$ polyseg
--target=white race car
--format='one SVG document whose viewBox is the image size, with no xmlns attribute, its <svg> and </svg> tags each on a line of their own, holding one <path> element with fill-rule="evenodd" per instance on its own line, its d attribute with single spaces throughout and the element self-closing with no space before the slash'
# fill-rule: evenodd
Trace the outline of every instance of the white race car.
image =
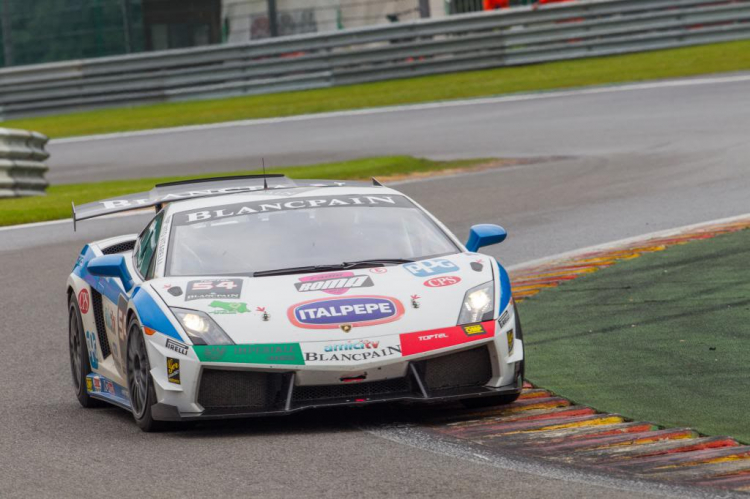
<svg viewBox="0 0 750 499">
<path fill-rule="evenodd" d="M 508 274 L 493 257 L 475 253 L 480 247 L 504 241 L 507 233 L 497 225 L 474 225 L 466 245 L 410 198 L 379 183 L 295 180 L 277 174 L 190 181 L 158 185 L 150 192 L 74 207 L 74 222 L 113 213 L 155 206 L 157 214 L 140 235 L 125 235 L 85 245 L 68 279 L 70 361 L 77 398 L 85 408 L 108 402 L 131 411 L 138 425 L 147 432 L 175 421 L 285 414 L 314 407 L 394 401 L 425 402 L 460 400 L 472 407 L 514 402 L 521 390 L 524 368 L 522 333 L 512 297 Z"/>
</svg>

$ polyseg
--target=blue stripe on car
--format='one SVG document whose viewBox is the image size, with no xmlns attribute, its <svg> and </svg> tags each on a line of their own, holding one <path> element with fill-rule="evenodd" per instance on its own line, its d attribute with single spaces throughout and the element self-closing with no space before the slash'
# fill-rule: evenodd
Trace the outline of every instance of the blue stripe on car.
<svg viewBox="0 0 750 499">
<path fill-rule="evenodd" d="M 142 326 L 147 327 L 165 335 L 183 342 L 184 341 L 169 319 L 148 292 L 139 287 L 134 290 L 132 298 L 132 302 L 136 309 L 140 318 Z"/>
<path fill-rule="evenodd" d="M 121 286 L 112 278 L 106 278 L 94 276 L 89 273 L 87 265 L 89 261 L 97 256 L 88 244 L 82 250 L 73 269 L 73 273 L 82 279 L 94 289 L 109 299 L 112 303 L 117 304 L 119 300 L 120 295 L 125 295 Z"/>
<path fill-rule="evenodd" d="M 511 290 L 511 284 L 509 276 L 507 272 L 504 268 L 500 263 L 496 261 L 498 269 L 498 274 L 500 285 L 500 302 L 498 310 L 498 314 L 505 310 L 508 305 L 510 301 L 512 291 Z"/>
</svg>

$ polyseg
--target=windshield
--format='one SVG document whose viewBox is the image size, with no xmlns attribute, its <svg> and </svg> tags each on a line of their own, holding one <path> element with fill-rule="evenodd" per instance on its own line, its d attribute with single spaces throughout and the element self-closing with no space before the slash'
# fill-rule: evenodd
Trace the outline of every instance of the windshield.
<svg viewBox="0 0 750 499">
<path fill-rule="evenodd" d="M 168 275 L 177 276 L 198 275 L 245 274 L 296 267 L 333 265 L 351 261 L 393 259 L 414 260 L 458 252 L 458 248 L 437 225 L 405 197 L 392 195 L 349 195 L 345 196 L 323 196 L 234 204 L 175 214 L 169 253 Z"/>
</svg>

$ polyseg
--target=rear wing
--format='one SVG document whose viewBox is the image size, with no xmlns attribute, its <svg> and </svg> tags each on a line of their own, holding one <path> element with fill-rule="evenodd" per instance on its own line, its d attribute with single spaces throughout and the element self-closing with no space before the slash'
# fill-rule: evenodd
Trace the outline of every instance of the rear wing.
<svg viewBox="0 0 750 499">
<path fill-rule="evenodd" d="M 199 179 L 160 184 L 156 185 L 151 191 L 117 197 L 76 206 L 72 203 L 74 230 L 76 230 L 77 222 L 113 214 L 155 207 L 156 211 L 160 210 L 164 204 L 184 200 L 263 190 L 309 187 L 330 187 L 380 185 L 376 180 L 371 183 L 359 181 L 313 180 L 292 180 L 281 174 L 268 174 L 264 175 L 252 175 Z"/>
</svg>

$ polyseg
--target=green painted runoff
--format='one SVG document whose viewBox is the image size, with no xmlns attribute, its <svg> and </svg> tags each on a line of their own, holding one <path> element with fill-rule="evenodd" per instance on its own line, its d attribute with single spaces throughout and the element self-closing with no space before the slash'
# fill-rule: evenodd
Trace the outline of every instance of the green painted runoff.
<svg viewBox="0 0 750 499">
<path fill-rule="evenodd" d="M 519 309 L 524 327 L 528 380 L 579 403 L 634 419 L 674 427 L 688 426 L 708 435 L 728 435 L 750 444 L 750 427 L 747 417 L 750 401 L 750 229 L 673 247 L 614 265 L 551 289 L 521 303 Z"/>
</svg>

